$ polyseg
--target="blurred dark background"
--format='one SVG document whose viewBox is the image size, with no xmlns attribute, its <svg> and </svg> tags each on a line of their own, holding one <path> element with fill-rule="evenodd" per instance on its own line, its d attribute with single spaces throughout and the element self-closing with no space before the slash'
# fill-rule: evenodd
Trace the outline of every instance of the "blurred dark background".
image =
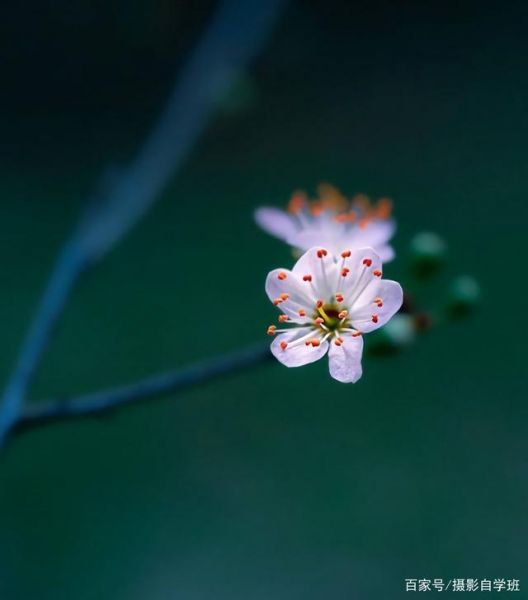
<svg viewBox="0 0 528 600">
<path fill-rule="evenodd" d="M 410 236 L 425 229 L 439 232 L 450 245 L 449 265 L 428 293 L 428 302 L 440 302 L 451 277 L 466 273 L 477 277 L 484 291 L 481 309 L 471 320 L 438 328 L 398 357 L 366 361 L 362 381 L 344 386 L 328 378 L 326 363 L 289 371 L 275 362 L 101 420 L 59 424 L 15 439 L 0 456 L 0 596 L 2 600 L 315 599 L 390 599 L 404 597 L 404 577 L 520 578 L 526 589 L 528 473 L 525 284 L 527 196 L 528 8 L 524 2 L 346 2 L 311 0 L 290 3 L 260 56 L 220 103 L 213 121 L 153 210 L 77 288 L 31 390 L 32 401 L 114 385 L 259 340 L 275 314 L 262 289 L 267 270 L 292 263 L 288 248 L 257 230 L 251 213 L 260 203 L 283 205 L 292 190 L 330 180 L 348 194 L 390 195 L 395 201 L 397 259 L 386 268 L 390 278 L 403 278 Z M 5 382 L 57 252 L 105 167 L 132 159 L 171 91 L 175 77 L 213 12 L 217 2 L 56 0 L 4 4 L 0 21 L 2 92 L 0 96 L 0 271 L 2 275 L 0 373 Z"/>
</svg>

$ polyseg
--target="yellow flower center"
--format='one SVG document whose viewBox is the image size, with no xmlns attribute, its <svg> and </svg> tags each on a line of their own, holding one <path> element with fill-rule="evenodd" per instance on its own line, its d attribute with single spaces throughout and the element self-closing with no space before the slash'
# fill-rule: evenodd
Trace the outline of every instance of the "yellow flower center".
<svg viewBox="0 0 528 600">
<path fill-rule="evenodd" d="M 317 309 L 317 312 L 313 315 L 314 320 L 319 319 L 323 319 L 323 323 L 327 330 L 332 332 L 337 331 L 345 327 L 348 327 L 348 323 L 347 314 L 343 315 L 343 311 L 337 304 L 331 303 L 327 303 Z"/>
</svg>

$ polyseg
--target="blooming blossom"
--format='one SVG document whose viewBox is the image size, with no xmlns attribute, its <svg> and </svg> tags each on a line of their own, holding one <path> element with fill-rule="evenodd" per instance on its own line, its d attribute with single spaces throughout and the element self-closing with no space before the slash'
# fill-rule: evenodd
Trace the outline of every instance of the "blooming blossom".
<svg viewBox="0 0 528 600">
<path fill-rule="evenodd" d="M 316 361 L 328 353 L 330 375 L 341 382 L 356 382 L 362 375 L 361 359 L 363 348 L 362 335 L 383 326 L 401 307 L 403 299 L 402 287 L 396 282 L 382 279 L 382 261 L 372 248 L 345 250 L 336 258 L 326 248 L 314 247 L 301 256 L 291 271 L 287 269 L 275 269 L 268 274 L 265 286 L 269 298 L 281 312 L 278 318 L 279 323 L 292 324 L 292 328 L 279 329 L 274 325 L 269 326 L 268 335 L 277 335 L 271 345 L 271 352 L 280 362 L 289 367 L 297 367 Z"/>
<path fill-rule="evenodd" d="M 290 200 L 287 211 L 271 207 L 260 207 L 255 213 L 255 219 L 261 228 L 296 248 L 304 251 L 319 244 L 338 257 L 343 250 L 365 247 L 373 247 L 384 263 L 393 259 L 395 253 L 389 243 L 395 231 L 395 222 L 391 218 L 391 201 L 385 198 L 380 200 L 374 206 L 365 195 L 359 195 L 349 201 L 335 188 L 328 184 L 321 184 L 318 189 L 319 198 L 310 202 L 304 193 L 296 192 Z"/>
</svg>

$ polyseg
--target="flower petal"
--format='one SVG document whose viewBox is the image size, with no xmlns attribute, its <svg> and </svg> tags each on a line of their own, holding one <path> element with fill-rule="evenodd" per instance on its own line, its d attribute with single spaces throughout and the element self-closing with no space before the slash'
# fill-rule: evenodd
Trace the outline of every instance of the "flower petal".
<svg viewBox="0 0 528 600">
<path fill-rule="evenodd" d="M 334 258 L 331 252 L 321 246 L 310 249 L 301 256 L 293 268 L 293 272 L 306 287 L 313 289 L 312 293 L 316 298 L 324 301 L 328 301 L 332 298 L 336 291 L 336 285 L 338 273 Z M 311 283 L 304 282 L 302 278 L 307 275 L 311 276 Z"/>
<path fill-rule="evenodd" d="M 313 291 L 311 287 L 301 280 L 293 273 L 287 269 L 275 269 L 268 274 L 265 285 L 266 292 L 271 301 L 274 302 L 286 293 L 287 300 L 282 300 L 277 308 L 290 317 L 291 322 L 302 323 L 312 322 L 310 318 L 314 310 L 314 305 L 316 300 L 313 296 Z M 298 314 L 300 310 L 305 312 L 306 316 L 302 317 Z"/>
<path fill-rule="evenodd" d="M 340 234 L 343 230 L 340 225 L 331 222 L 327 219 L 323 221 L 323 217 L 318 217 L 316 222 L 307 225 L 305 224 L 293 235 L 289 239 L 290 244 L 305 251 L 316 246 L 325 248 L 335 253 L 339 244 L 334 243 L 340 240 Z"/>
<path fill-rule="evenodd" d="M 366 227 L 362 228 L 356 225 L 355 227 L 358 229 L 356 241 L 362 246 L 370 246 L 374 248 L 378 251 L 378 247 L 387 243 L 395 233 L 396 227 L 395 221 L 391 220 L 374 220 L 367 223 Z"/>
<path fill-rule="evenodd" d="M 340 260 L 338 267 L 340 271 L 341 278 L 338 284 L 339 290 L 344 295 L 344 302 L 350 312 L 351 312 L 357 300 L 363 292 L 373 281 L 379 282 L 382 274 L 382 263 L 380 258 L 372 248 L 366 247 L 352 250 L 350 256 Z M 343 269 L 347 269 L 346 275 L 343 278 Z"/>
<path fill-rule="evenodd" d="M 334 340 L 330 345 L 329 352 L 329 370 L 332 377 L 337 380 L 344 383 L 354 383 L 359 380 L 362 375 L 362 368 L 361 361 L 363 349 L 363 340 L 362 336 L 355 337 L 351 334 L 343 334 L 341 338 L 343 342 L 340 346 L 336 345 Z"/>
<path fill-rule="evenodd" d="M 254 216 L 257 223 L 264 231 L 284 241 L 288 241 L 289 238 L 295 234 L 298 228 L 297 220 L 293 216 L 282 210 L 271 207 L 261 207 L 255 211 Z"/>
<path fill-rule="evenodd" d="M 388 244 L 376 246 L 376 250 L 382 262 L 385 263 L 389 262 L 393 260 L 395 256 L 395 252 L 393 248 Z"/>
<path fill-rule="evenodd" d="M 355 227 L 359 230 L 354 237 L 354 247 L 358 248 L 371 246 L 380 258 L 382 262 L 390 262 L 394 257 L 394 249 L 388 243 L 396 230 L 396 224 L 393 220 L 388 221 L 376 220 L 370 222 L 363 230 L 358 226 Z"/>
<path fill-rule="evenodd" d="M 384 221 L 378 220 L 369 222 L 367 226 L 363 228 L 356 223 L 339 223 L 330 215 L 325 213 L 308 223 L 302 223 L 298 230 L 287 241 L 293 246 L 305 250 L 317 246 L 321 246 L 335 254 L 337 259 L 341 252 L 348 249 L 356 249 L 364 247 L 372 247 L 385 263 L 394 257 L 394 251 L 387 243 L 393 235 L 396 227 L 394 221 Z"/>
<path fill-rule="evenodd" d="M 403 302 L 403 291 L 399 283 L 389 280 L 383 280 L 379 281 L 372 281 L 369 285 L 363 292 L 354 305 L 349 311 L 349 316 L 353 327 L 364 333 L 377 329 L 387 323 L 400 308 Z"/>
<path fill-rule="evenodd" d="M 323 341 L 317 346 L 307 345 L 302 341 L 293 346 L 294 342 L 299 340 L 305 336 L 309 337 L 311 333 L 311 329 L 307 327 L 301 327 L 278 335 L 271 344 L 270 349 L 273 355 L 283 364 L 288 367 L 297 367 L 314 362 L 323 357 L 328 350 L 329 345 L 327 340 Z M 285 348 L 281 347 L 282 342 L 289 344 Z"/>
</svg>

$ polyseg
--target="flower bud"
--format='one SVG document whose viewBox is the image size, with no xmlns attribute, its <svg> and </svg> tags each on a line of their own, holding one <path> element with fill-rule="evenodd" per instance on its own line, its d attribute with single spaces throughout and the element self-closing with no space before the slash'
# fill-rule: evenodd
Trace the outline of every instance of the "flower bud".
<svg viewBox="0 0 528 600">
<path fill-rule="evenodd" d="M 398 313 L 385 326 L 384 328 L 378 331 L 370 347 L 370 351 L 374 354 L 379 355 L 384 355 L 393 354 L 401 350 L 412 343 L 415 339 L 416 335 L 416 330 L 413 317 L 407 314 Z"/>
<path fill-rule="evenodd" d="M 401 347 L 406 346 L 413 342 L 415 338 L 415 328 L 413 323 L 413 319 L 411 316 L 404 314 L 396 314 L 391 321 L 386 324 L 384 331 L 388 339 L 396 346 Z"/>
<path fill-rule="evenodd" d="M 458 318 L 466 316 L 474 311 L 480 299 L 481 293 L 479 284 L 472 276 L 461 276 L 453 280 L 449 288 L 449 293 L 447 309 L 452 318 Z"/>
<path fill-rule="evenodd" d="M 447 246 L 444 240 L 436 234 L 431 232 L 422 232 L 413 237 L 410 244 L 412 268 L 416 275 L 423 278 L 428 277 L 436 273 L 440 268 L 444 264 L 447 252 Z"/>
</svg>

